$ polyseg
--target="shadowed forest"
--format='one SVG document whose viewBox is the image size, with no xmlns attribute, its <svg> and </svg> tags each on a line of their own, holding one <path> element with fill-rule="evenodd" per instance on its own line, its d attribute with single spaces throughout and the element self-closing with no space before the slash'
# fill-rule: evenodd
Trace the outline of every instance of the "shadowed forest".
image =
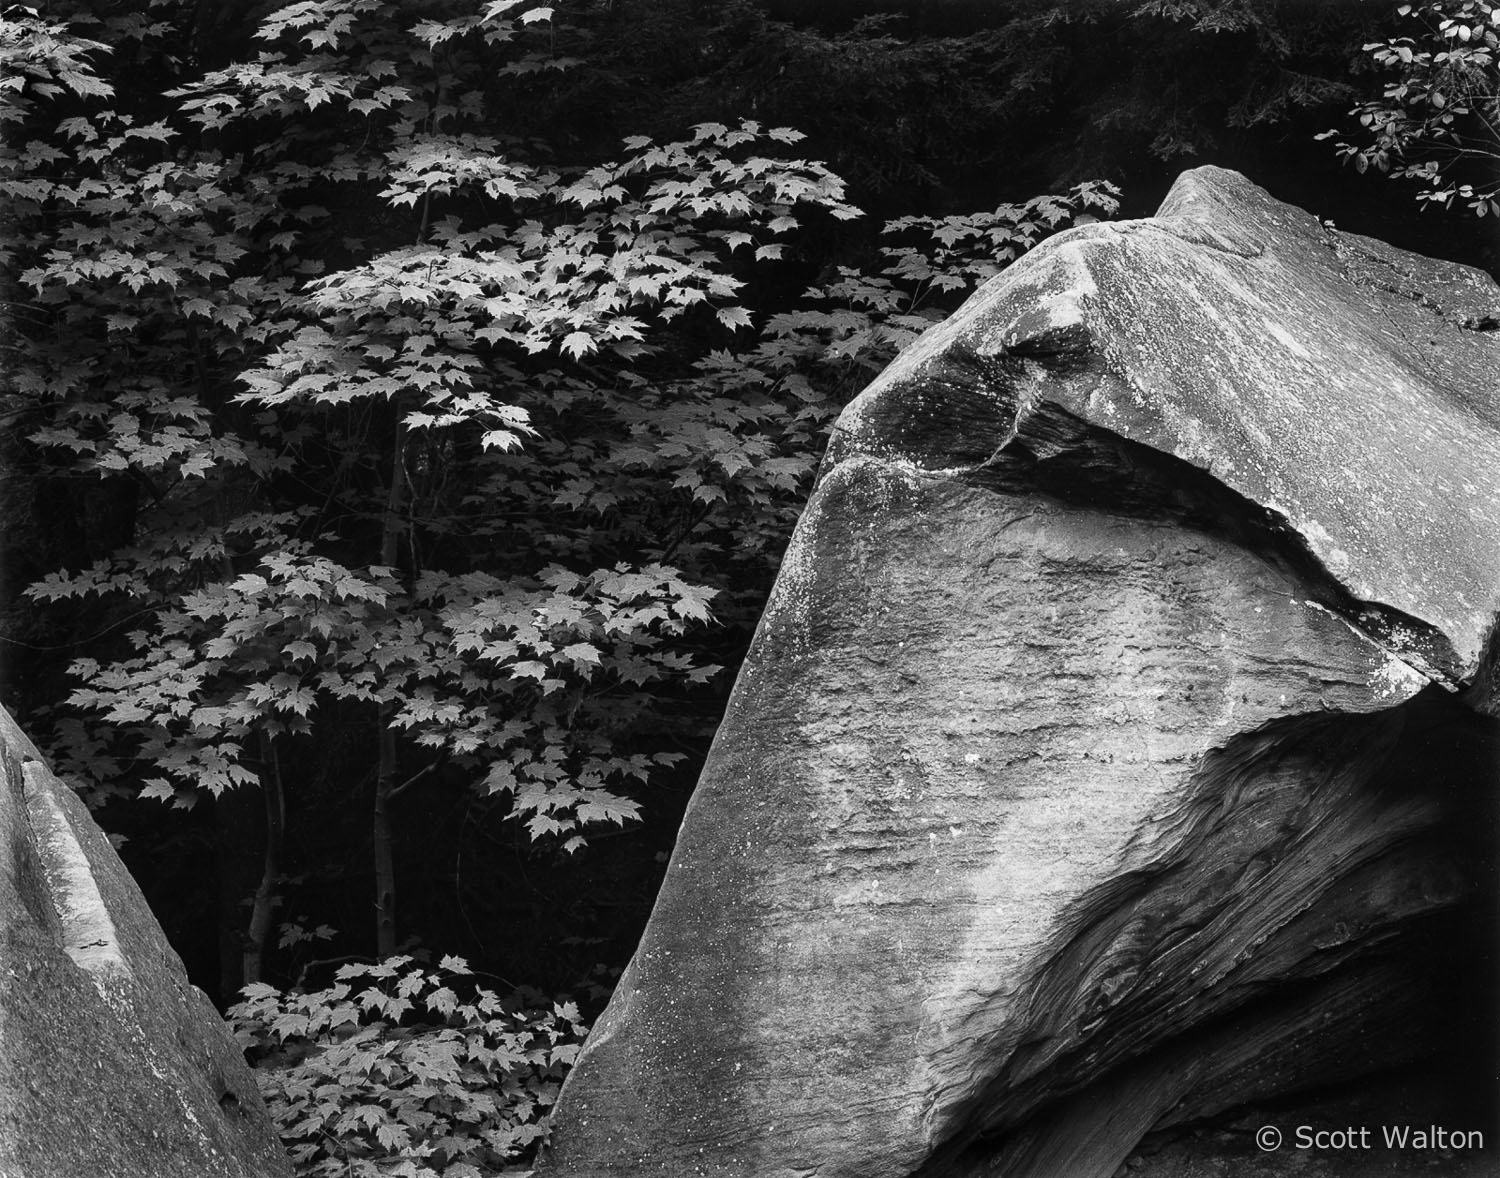
<svg viewBox="0 0 1500 1178">
<path fill-rule="evenodd" d="M 1218 163 L 1345 230 L 1500 272 L 1496 80 L 1500 8 L 1486 0 L 1398 4 L 920 0 L 300 0 L 294 4 L 65 0 L 6 9 L 0 31 L 5 338 L 0 383 L 0 694 L 109 833 L 196 982 L 236 1017 L 251 1054 L 276 1076 L 267 1097 L 306 1174 L 406 1158 L 413 1174 L 479 1174 L 526 1157 L 567 1064 L 639 940 L 686 805 L 837 413 L 899 350 L 1041 239 L 1086 221 L 1148 216 L 1181 169 Z M 422 1046 L 421 1027 L 474 1024 L 500 1011 L 509 1022 L 469 1056 L 447 1112 L 474 1128 L 435 1145 L 434 1114 L 359 1053 Z M 317 1107 L 327 1094 L 382 1110 L 362 1120 Z M 351 1046 L 342 1026 L 377 1028 Z"/>
</svg>

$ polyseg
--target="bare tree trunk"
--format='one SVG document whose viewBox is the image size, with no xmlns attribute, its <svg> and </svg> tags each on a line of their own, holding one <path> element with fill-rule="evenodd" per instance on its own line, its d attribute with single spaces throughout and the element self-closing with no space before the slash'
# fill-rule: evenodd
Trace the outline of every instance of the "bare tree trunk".
<svg viewBox="0 0 1500 1178">
<path fill-rule="evenodd" d="M 376 718 L 379 728 L 377 769 L 372 814 L 373 859 L 375 878 L 376 947 L 378 959 L 395 955 L 397 939 L 395 912 L 396 893 L 390 810 L 390 802 L 395 786 L 396 762 L 396 743 L 393 725 L 394 704 L 381 704 Z M 406 476 L 404 458 L 406 431 L 399 407 L 387 504 L 382 534 L 381 564 L 394 568 L 397 556 L 397 542 L 402 520 Z"/>
<path fill-rule="evenodd" d="M 381 712 L 382 728 L 379 739 L 379 764 L 376 782 L 372 818 L 373 850 L 375 877 L 376 938 L 377 956 L 382 959 L 392 956 L 396 953 L 395 881 L 390 808 L 390 799 L 394 786 L 395 764 L 395 735 L 390 723 L 390 711 L 383 708 Z"/>
<path fill-rule="evenodd" d="M 217 902 L 219 957 L 219 997 L 226 1006 L 235 1002 L 245 981 L 243 973 L 247 937 L 245 915 L 247 897 L 253 895 L 263 864 L 264 819 L 262 806 L 250 788 L 239 787 L 222 792 L 213 802 L 215 831 L 215 872 L 217 880 Z"/>
<path fill-rule="evenodd" d="M 279 879 L 285 820 L 284 795 L 278 758 L 272 738 L 262 732 L 260 739 L 262 763 L 260 782 L 264 798 L 266 840 L 261 879 L 254 895 L 244 948 L 242 982 L 246 985 L 263 980 L 265 950 L 274 921 L 277 883 Z"/>
</svg>

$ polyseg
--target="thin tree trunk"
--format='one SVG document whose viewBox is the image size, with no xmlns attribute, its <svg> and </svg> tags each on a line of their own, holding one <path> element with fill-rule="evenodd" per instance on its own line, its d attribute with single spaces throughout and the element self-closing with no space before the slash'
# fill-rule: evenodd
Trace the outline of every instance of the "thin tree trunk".
<svg viewBox="0 0 1500 1178">
<path fill-rule="evenodd" d="M 237 787 L 223 792 L 213 802 L 214 811 L 219 953 L 219 997 L 225 1006 L 236 1002 L 245 980 L 243 972 L 247 937 L 245 914 L 247 898 L 253 895 L 263 864 L 264 817 L 262 805 L 249 788 Z"/>
<path fill-rule="evenodd" d="M 375 878 L 376 945 L 378 958 L 383 959 L 395 955 L 397 939 L 395 912 L 396 895 L 390 802 L 395 785 L 396 763 L 396 743 L 393 723 L 395 707 L 390 702 L 378 706 L 377 721 L 379 726 L 378 761 L 372 815 L 373 862 Z M 388 567 L 395 567 L 405 488 L 404 448 L 406 431 L 399 407 L 386 512 L 382 532 L 381 563 Z"/>
<path fill-rule="evenodd" d="M 376 894 L 375 899 L 377 956 L 382 959 L 392 956 L 396 953 L 395 882 L 390 805 L 395 773 L 395 736 L 389 709 L 382 708 L 380 715 L 382 726 L 379 741 L 379 761 L 372 817 L 372 827 Z"/>
<path fill-rule="evenodd" d="M 214 799 L 220 980 L 220 998 L 227 1006 L 238 1000 L 243 985 L 260 979 L 261 949 L 253 949 L 252 931 L 258 909 L 252 908 L 249 926 L 245 918 L 246 905 L 259 899 L 266 886 L 268 866 L 272 885 L 279 868 L 279 845 L 272 845 L 269 817 L 270 791 L 279 787 L 279 782 L 271 783 L 265 733 L 260 734 L 261 769 L 259 775 L 262 796 L 258 803 L 246 786 L 226 790 Z M 220 559 L 219 572 L 226 584 L 234 578 L 234 568 L 227 554 Z M 217 516 L 221 525 L 228 513 L 221 493 L 217 503 Z M 206 400 L 207 390 L 200 371 L 200 393 Z M 253 976 L 246 976 L 247 962 L 256 970 Z"/>
<path fill-rule="evenodd" d="M 242 979 L 245 986 L 263 980 L 265 950 L 273 924 L 285 824 L 284 795 L 279 764 L 273 740 L 262 732 L 261 739 L 262 770 L 260 780 L 265 806 L 266 841 L 261 879 L 254 895 L 244 950 Z"/>
</svg>

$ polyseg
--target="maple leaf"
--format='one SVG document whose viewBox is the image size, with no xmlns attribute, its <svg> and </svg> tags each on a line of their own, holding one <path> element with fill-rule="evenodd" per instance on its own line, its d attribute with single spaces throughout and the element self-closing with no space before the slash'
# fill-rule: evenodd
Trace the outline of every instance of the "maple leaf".
<svg viewBox="0 0 1500 1178">
<path fill-rule="evenodd" d="M 146 781 L 141 788 L 139 796 L 144 799 L 157 800 L 169 802 L 175 800 L 176 792 L 173 786 L 163 778 L 154 778 Z"/>
<path fill-rule="evenodd" d="M 588 333 L 581 331 L 575 331 L 567 335 L 562 341 L 561 346 L 563 350 L 578 359 L 596 350 L 596 345 L 593 339 Z"/>
</svg>

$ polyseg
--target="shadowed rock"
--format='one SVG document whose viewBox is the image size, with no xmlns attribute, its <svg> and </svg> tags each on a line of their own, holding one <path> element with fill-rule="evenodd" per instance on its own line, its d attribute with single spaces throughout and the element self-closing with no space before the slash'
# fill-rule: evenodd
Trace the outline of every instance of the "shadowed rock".
<svg viewBox="0 0 1500 1178">
<path fill-rule="evenodd" d="M 53 777 L 35 748 L 6 713 L 0 710 L 0 841 L 0 1127 L 0 1174 L 7 1178 L 287 1178 L 291 1173 L 248 1066 L 223 1021 L 204 995 L 193 987 L 126 869 L 76 796 Z"/>
<path fill-rule="evenodd" d="M 645 938 L 563 1092 L 554 1127 L 553 1172 L 574 1176 L 1107 1178 L 1144 1135 L 1235 1107 L 1438 1057 L 1493 1072 L 1493 800 L 1500 785 L 1495 627 L 1500 581 L 1500 288 L 1479 272 L 1333 232 L 1229 171 L 1185 173 L 1154 219 L 1071 230 L 1034 250 L 901 356 L 841 417 L 687 817 Z"/>
</svg>

